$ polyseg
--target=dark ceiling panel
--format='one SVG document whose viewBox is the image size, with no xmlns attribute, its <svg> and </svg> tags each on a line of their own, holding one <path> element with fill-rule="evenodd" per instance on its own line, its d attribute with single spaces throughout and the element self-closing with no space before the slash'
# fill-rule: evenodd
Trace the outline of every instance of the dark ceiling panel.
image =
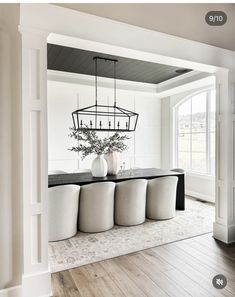
<svg viewBox="0 0 235 297">
<path fill-rule="evenodd" d="M 78 73 L 88 75 L 95 75 L 95 66 L 93 58 L 96 56 L 107 58 L 116 59 L 118 60 L 116 74 L 117 79 L 140 82 L 157 84 L 177 76 L 183 75 L 175 72 L 175 71 L 180 68 L 171 66 L 132 59 L 116 56 L 90 51 L 73 48 L 51 44 L 47 44 L 48 58 L 48 69 L 67 72 Z M 112 78 L 113 76 L 113 63 L 109 61 L 98 61 L 98 76 Z"/>
</svg>

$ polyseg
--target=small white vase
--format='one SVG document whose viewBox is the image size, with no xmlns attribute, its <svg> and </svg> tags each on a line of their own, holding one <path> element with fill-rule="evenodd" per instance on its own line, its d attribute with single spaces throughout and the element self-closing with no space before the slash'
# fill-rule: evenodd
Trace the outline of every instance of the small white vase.
<svg viewBox="0 0 235 297">
<path fill-rule="evenodd" d="M 108 168 L 107 163 L 103 156 L 104 155 L 97 155 L 95 159 L 92 162 L 91 170 L 92 174 L 92 176 L 97 177 L 105 177 L 107 174 Z"/>
<path fill-rule="evenodd" d="M 114 151 L 114 152 L 106 154 L 105 155 L 105 160 L 107 161 L 108 169 L 108 175 L 116 175 L 118 173 L 120 166 L 120 153 Z"/>
</svg>

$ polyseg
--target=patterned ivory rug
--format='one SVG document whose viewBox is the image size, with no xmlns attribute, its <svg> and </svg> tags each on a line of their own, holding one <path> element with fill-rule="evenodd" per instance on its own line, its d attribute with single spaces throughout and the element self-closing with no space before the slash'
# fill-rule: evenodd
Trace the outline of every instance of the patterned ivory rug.
<svg viewBox="0 0 235 297">
<path fill-rule="evenodd" d="M 62 241 L 49 243 L 49 264 L 51 272 L 56 272 L 73 268 L 106 259 L 153 247 L 167 243 L 195 236 L 211 232 L 214 219 L 214 205 L 209 203 L 203 203 L 188 197 L 186 200 L 186 211 L 177 211 L 175 218 L 164 221 L 158 221 L 148 220 L 143 224 L 131 227 L 122 227 L 116 226 L 112 229 L 105 232 L 92 234 L 79 232 L 75 237 Z"/>
</svg>

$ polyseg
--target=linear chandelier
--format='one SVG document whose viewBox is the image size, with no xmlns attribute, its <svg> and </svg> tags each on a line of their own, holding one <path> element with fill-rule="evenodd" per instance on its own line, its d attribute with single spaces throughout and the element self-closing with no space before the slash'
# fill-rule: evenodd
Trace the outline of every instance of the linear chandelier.
<svg viewBox="0 0 235 297">
<path fill-rule="evenodd" d="M 90 106 L 85 107 L 72 112 L 73 123 L 76 130 L 84 130 L 82 129 L 101 131 L 111 131 L 130 132 L 135 131 L 138 119 L 138 113 L 122 108 L 117 106 L 116 85 L 116 64 L 119 60 L 100 57 L 97 56 L 92 59 L 95 61 L 95 104 Z M 114 105 L 104 105 L 98 104 L 98 60 L 107 62 L 108 61 L 113 63 L 113 70 L 114 90 L 113 94 L 114 100 Z"/>
</svg>

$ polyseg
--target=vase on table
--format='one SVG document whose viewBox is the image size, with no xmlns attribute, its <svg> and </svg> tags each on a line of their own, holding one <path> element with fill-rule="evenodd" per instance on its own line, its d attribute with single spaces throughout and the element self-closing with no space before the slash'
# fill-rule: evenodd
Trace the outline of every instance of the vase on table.
<svg viewBox="0 0 235 297">
<path fill-rule="evenodd" d="M 108 175 L 117 175 L 118 171 L 120 167 L 120 153 L 115 151 L 110 153 L 105 154 L 105 160 L 107 161 L 108 169 Z"/>
<path fill-rule="evenodd" d="M 108 169 L 107 163 L 103 156 L 104 155 L 97 155 L 95 159 L 92 162 L 91 168 L 92 176 L 95 177 L 105 177 L 107 175 Z"/>
</svg>

